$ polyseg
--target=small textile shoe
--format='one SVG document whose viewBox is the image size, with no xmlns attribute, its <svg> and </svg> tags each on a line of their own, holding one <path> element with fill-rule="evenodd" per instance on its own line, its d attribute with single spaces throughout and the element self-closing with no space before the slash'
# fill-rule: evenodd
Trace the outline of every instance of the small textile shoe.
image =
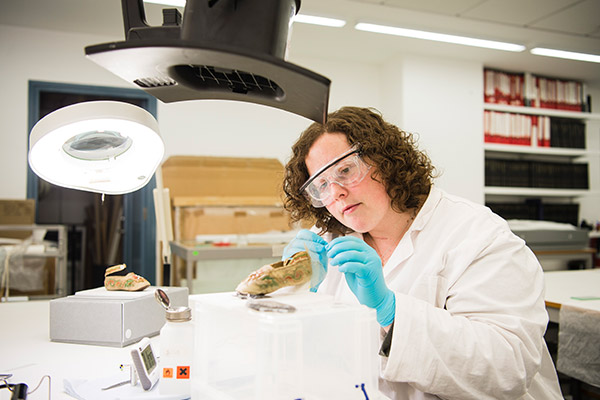
<svg viewBox="0 0 600 400">
<path fill-rule="evenodd" d="M 236 291 L 243 295 L 264 295 L 275 291 L 283 287 L 300 285 L 310 281 L 312 273 L 311 259 L 307 251 L 301 251 L 293 255 L 289 258 L 285 260 L 266 265 L 253 272 L 237 286 Z"/>
<path fill-rule="evenodd" d="M 124 263 L 106 268 L 105 275 L 104 285 L 107 290 L 112 291 L 140 291 L 150 286 L 150 283 L 144 278 L 132 272 L 126 273 L 125 271 L 127 267 Z"/>
</svg>

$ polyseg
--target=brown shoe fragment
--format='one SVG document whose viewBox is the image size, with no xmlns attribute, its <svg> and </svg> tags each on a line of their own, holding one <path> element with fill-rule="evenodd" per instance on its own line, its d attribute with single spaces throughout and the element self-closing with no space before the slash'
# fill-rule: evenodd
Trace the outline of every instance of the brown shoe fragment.
<svg viewBox="0 0 600 400">
<path fill-rule="evenodd" d="M 310 281 L 312 273 L 311 261 L 307 251 L 302 251 L 297 253 L 285 260 L 266 265 L 253 272 L 237 286 L 236 290 L 238 293 L 250 295 L 264 295 L 275 291 L 283 287 L 300 285 Z"/>
</svg>

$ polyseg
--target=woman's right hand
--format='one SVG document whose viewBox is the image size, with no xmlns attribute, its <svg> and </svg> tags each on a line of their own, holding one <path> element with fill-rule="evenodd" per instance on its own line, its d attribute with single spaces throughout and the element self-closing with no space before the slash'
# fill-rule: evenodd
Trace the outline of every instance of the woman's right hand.
<svg viewBox="0 0 600 400">
<path fill-rule="evenodd" d="M 304 229 L 299 231 L 295 238 L 284 248 L 282 260 L 284 260 L 292 256 L 296 253 L 302 251 L 308 251 L 313 265 L 313 278 L 317 278 L 311 280 L 311 290 L 316 291 L 316 289 L 323 279 L 327 271 L 327 254 L 325 248 L 327 242 L 322 237 L 311 231 Z M 318 271 L 315 271 L 315 262 L 319 264 L 322 268 Z"/>
</svg>

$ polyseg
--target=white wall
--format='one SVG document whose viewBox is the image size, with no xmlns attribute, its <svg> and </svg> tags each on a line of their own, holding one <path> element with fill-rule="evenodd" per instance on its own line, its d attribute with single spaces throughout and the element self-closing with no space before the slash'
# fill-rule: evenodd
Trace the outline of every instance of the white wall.
<svg viewBox="0 0 600 400">
<path fill-rule="evenodd" d="M 482 66 L 478 63 L 407 55 L 389 61 L 383 65 L 311 58 L 296 55 L 290 61 L 328 77 L 332 80 L 329 110 L 334 110 L 344 105 L 371 106 L 383 111 L 385 118 L 404 129 L 420 134 L 420 147 L 428 153 L 442 174 L 437 184 L 451 192 L 483 203 L 482 102 Z M 0 53 L 3 59 L 0 67 L 4 83 L 0 98 L 0 167 L 3 172 L 0 176 L 0 198 L 24 198 L 26 194 L 27 113 L 28 80 L 35 80 L 107 86 L 130 87 L 127 83 L 85 58 L 83 48 L 88 45 L 122 39 L 19 28 L 0 24 Z M 293 141 L 311 121 L 287 112 L 253 104 L 207 100 L 167 104 L 159 102 L 158 115 L 161 132 L 165 142 L 167 155 L 202 155 L 274 157 L 284 162 L 288 158 Z"/>
<path fill-rule="evenodd" d="M 384 64 L 385 112 L 393 117 L 389 119 L 405 130 L 416 134 L 419 140 L 420 148 L 427 152 L 439 174 L 436 185 L 454 194 L 459 195 L 480 203 L 484 202 L 483 186 L 484 181 L 483 122 L 482 112 L 483 106 L 483 67 L 480 63 L 420 56 L 404 56 L 392 60 Z"/>
</svg>

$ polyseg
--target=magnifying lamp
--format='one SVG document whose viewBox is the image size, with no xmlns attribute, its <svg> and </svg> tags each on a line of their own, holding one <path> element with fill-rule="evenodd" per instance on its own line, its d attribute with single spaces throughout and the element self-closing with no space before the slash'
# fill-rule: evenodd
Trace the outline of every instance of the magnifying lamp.
<svg viewBox="0 0 600 400">
<path fill-rule="evenodd" d="M 136 191 L 148 183 L 164 156 L 164 145 L 159 134 L 158 124 L 152 115 L 142 108 L 126 103 L 114 101 L 91 101 L 76 104 L 59 109 L 42 118 L 33 128 L 30 135 L 29 164 L 36 175 L 52 184 L 69 188 L 99 193 L 116 195 Z"/>
</svg>

